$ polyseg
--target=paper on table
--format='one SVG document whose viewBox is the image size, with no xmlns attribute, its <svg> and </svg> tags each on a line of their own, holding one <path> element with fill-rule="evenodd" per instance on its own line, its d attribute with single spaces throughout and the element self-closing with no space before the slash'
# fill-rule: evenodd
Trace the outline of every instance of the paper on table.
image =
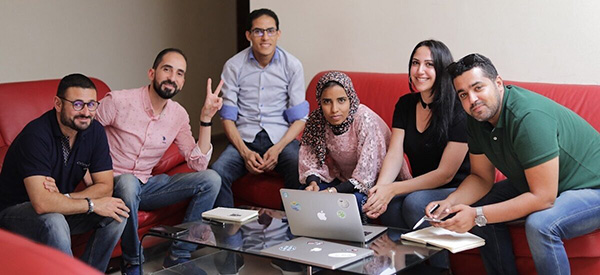
<svg viewBox="0 0 600 275">
<path fill-rule="evenodd" d="M 400 238 L 419 243 L 434 245 L 448 250 L 453 253 L 457 253 L 466 250 L 478 247 L 485 245 L 485 240 L 475 235 L 468 232 L 464 233 L 458 233 L 437 227 L 429 227 L 407 233 L 402 235 Z"/>
</svg>

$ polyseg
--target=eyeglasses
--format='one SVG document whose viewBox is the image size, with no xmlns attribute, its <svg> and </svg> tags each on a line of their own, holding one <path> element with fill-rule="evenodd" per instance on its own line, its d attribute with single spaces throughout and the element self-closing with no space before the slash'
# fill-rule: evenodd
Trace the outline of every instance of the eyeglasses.
<svg viewBox="0 0 600 275">
<path fill-rule="evenodd" d="M 83 110 L 84 106 L 87 106 L 88 110 L 91 111 L 95 111 L 98 107 L 100 103 L 100 102 L 94 100 L 88 101 L 90 102 L 85 102 L 81 100 L 78 100 L 72 101 L 62 97 L 58 97 L 61 98 L 63 100 L 70 102 L 72 105 L 74 110 L 79 111 Z"/>
<path fill-rule="evenodd" d="M 253 37 L 262 37 L 265 33 L 265 31 L 268 35 L 270 37 L 274 36 L 277 33 L 278 29 L 274 28 L 260 29 L 262 28 L 255 28 L 250 31 Z"/>
</svg>

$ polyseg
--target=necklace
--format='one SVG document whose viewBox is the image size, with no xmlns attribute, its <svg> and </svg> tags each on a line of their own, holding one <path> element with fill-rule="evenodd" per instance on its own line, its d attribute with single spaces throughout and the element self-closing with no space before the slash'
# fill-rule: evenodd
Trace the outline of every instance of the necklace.
<svg viewBox="0 0 600 275">
<path fill-rule="evenodd" d="M 419 94 L 419 99 L 421 104 L 423 108 L 423 109 L 427 109 L 429 107 L 430 110 L 431 108 L 431 103 L 428 103 L 430 104 L 424 102 L 422 98 L 422 96 L 423 95 Z"/>
</svg>

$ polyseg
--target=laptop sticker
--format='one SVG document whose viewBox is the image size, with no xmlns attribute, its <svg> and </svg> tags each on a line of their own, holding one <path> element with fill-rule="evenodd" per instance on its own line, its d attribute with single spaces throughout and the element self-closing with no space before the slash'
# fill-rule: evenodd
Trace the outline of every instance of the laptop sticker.
<svg viewBox="0 0 600 275">
<path fill-rule="evenodd" d="M 280 249 L 278 250 L 286 252 L 294 251 L 296 250 L 296 246 L 292 245 L 285 245 L 278 248 Z"/>
<path fill-rule="evenodd" d="M 301 206 L 298 202 L 294 201 L 293 200 L 290 204 L 292 209 L 296 211 L 300 211 L 301 210 Z"/>
<path fill-rule="evenodd" d="M 282 192 L 282 196 L 285 198 L 286 198 L 290 195 L 286 192 Z"/>
<path fill-rule="evenodd" d="M 310 241 L 306 243 L 309 245 L 314 245 L 318 246 L 323 244 L 323 242 L 321 241 Z"/>
<path fill-rule="evenodd" d="M 310 252 L 318 252 L 322 251 L 322 249 L 318 247 L 316 247 L 311 249 L 310 248 Z"/>
<path fill-rule="evenodd" d="M 336 258 L 346 258 L 355 257 L 356 255 L 356 253 L 342 252 L 334 252 L 336 253 L 332 253 L 328 254 L 329 257 Z"/>
<path fill-rule="evenodd" d="M 348 208 L 350 204 L 347 200 L 343 199 L 338 199 L 337 204 L 342 208 Z"/>
<path fill-rule="evenodd" d="M 346 217 L 346 213 L 344 211 L 340 210 L 337 211 L 337 216 L 342 219 L 345 219 Z"/>
</svg>

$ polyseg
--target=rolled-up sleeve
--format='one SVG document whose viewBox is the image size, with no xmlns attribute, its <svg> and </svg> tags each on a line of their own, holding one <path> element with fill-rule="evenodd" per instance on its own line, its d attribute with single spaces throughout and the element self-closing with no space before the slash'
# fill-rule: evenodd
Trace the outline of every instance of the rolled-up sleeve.
<svg viewBox="0 0 600 275">
<path fill-rule="evenodd" d="M 285 116 L 290 123 L 300 119 L 306 120 L 309 112 L 309 105 L 306 99 L 306 91 L 304 81 L 304 76 L 302 64 L 298 60 L 290 64 L 291 69 L 292 73 L 288 87 L 288 95 L 289 97 L 288 108 L 285 112 Z"/>
<path fill-rule="evenodd" d="M 221 78 L 224 82 L 222 89 L 223 106 L 220 112 L 222 119 L 236 121 L 238 114 L 238 109 L 237 105 L 239 89 L 236 68 L 229 60 L 224 66 Z"/>
</svg>

